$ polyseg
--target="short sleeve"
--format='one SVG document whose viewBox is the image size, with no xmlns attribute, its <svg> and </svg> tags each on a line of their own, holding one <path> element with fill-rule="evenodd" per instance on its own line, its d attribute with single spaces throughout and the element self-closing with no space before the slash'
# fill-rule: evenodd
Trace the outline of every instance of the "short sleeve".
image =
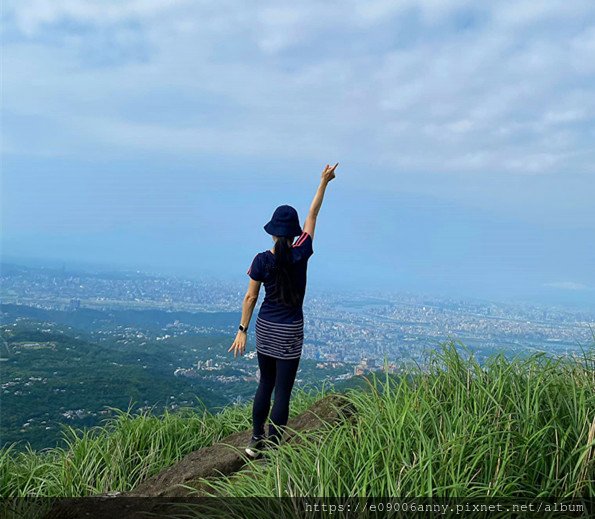
<svg viewBox="0 0 595 519">
<path fill-rule="evenodd" d="M 306 232 L 302 232 L 302 233 L 293 245 L 293 249 L 297 252 L 298 259 L 308 259 L 313 253 L 312 237 Z"/>
<path fill-rule="evenodd" d="M 264 274 L 262 262 L 261 258 L 261 254 L 259 252 L 254 258 L 247 272 L 247 273 L 253 280 L 258 281 L 264 281 Z"/>
</svg>

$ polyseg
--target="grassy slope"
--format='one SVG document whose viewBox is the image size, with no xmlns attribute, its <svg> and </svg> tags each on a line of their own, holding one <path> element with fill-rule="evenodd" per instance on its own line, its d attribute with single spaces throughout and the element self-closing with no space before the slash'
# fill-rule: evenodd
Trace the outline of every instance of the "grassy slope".
<svg viewBox="0 0 595 519">
<path fill-rule="evenodd" d="M 508 360 L 501 355 L 491 357 L 481 368 L 473 357 L 461 352 L 451 342 L 436 352 L 424 372 L 415 368 L 406 378 L 371 377 L 369 391 L 351 389 L 346 392 L 358 410 L 356 425 L 345 424 L 325 432 L 305 433 L 312 440 L 297 446 L 288 443 L 272 454 L 272 463 L 246 467 L 257 477 L 242 477 L 242 473 L 210 483 L 214 492 L 237 496 L 267 495 L 450 496 L 595 496 L 595 350 L 589 350 L 582 359 L 553 359 L 541 354 Z M 0 495 L 88 495 L 109 490 L 126 490 L 190 452 L 232 432 L 250 427 L 250 405 L 228 409 L 219 415 L 169 413 L 160 418 L 123 414 L 109 427 L 69 438 L 69 448 L 39 453 L 14 454 L 4 449 L 0 455 Z M 296 415 L 323 394 L 297 392 L 290 413 Z"/>
</svg>

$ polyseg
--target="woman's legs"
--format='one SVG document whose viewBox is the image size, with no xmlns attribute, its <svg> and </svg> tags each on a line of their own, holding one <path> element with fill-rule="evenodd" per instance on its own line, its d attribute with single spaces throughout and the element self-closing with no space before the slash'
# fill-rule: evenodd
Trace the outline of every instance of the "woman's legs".
<svg viewBox="0 0 595 519">
<path fill-rule="evenodd" d="M 263 436 L 265 423 L 269 413 L 272 393 L 275 390 L 275 399 L 270 418 L 269 431 L 269 438 L 277 444 L 282 436 L 282 428 L 287 424 L 289 413 L 289 406 L 291 394 L 299 365 L 300 358 L 294 359 L 277 359 L 257 352 L 260 374 L 260 381 L 255 396 L 253 406 L 253 436 Z"/>
<path fill-rule="evenodd" d="M 269 439 L 278 444 L 282 436 L 284 427 L 287 423 L 289 414 L 289 406 L 292 388 L 295 380 L 299 364 L 300 358 L 295 359 L 276 359 L 275 398 L 269 426 Z"/>
<path fill-rule="evenodd" d="M 264 436 L 264 427 L 270 408 L 271 396 L 275 386 L 276 374 L 276 359 L 266 355 L 257 352 L 258 361 L 260 373 L 260 381 L 254 398 L 252 418 L 253 418 L 253 436 Z"/>
</svg>

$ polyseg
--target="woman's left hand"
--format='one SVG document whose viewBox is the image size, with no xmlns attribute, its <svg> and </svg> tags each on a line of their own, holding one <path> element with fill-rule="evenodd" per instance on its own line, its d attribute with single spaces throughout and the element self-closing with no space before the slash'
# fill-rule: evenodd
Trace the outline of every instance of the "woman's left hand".
<svg viewBox="0 0 595 519">
<path fill-rule="evenodd" d="M 238 354 L 243 355 L 245 350 L 246 343 L 246 339 L 247 333 L 240 331 L 238 331 L 235 339 L 232 345 L 228 350 L 230 353 L 233 349 L 234 355 L 234 359 Z"/>
</svg>

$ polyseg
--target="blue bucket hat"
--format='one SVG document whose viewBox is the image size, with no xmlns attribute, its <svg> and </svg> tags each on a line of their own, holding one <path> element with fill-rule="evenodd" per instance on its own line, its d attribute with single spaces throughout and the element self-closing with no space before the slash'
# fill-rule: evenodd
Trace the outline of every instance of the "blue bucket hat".
<svg viewBox="0 0 595 519">
<path fill-rule="evenodd" d="M 302 234 L 302 230 L 300 226 L 298 214 L 294 208 L 288 205 L 281 205 L 275 209 L 271 219 L 264 227 L 265 231 L 269 234 L 275 236 L 281 236 L 294 237 Z"/>
</svg>

